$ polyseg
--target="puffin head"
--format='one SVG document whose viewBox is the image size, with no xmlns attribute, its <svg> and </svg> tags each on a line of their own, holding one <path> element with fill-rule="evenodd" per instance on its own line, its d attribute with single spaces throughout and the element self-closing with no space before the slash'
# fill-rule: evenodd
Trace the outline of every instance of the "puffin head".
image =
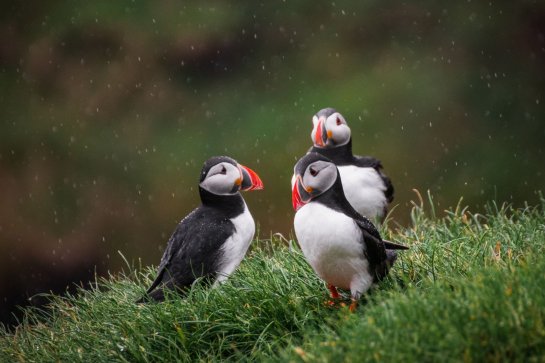
<svg viewBox="0 0 545 363">
<path fill-rule="evenodd" d="M 315 152 L 311 152 L 300 159 L 296 164 L 294 168 L 294 172 L 292 192 L 292 201 L 293 207 L 296 211 L 315 198 L 321 195 L 333 187 L 338 178 L 338 170 L 334 163 L 327 158 Z"/>
<path fill-rule="evenodd" d="M 257 174 L 249 168 L 238 163 L 232 158 L 225 156 L 217 156 L 209 159 L 205 162 L 200 175 L 199 186 L 210 193 L 217 195 L 232 195 L 242 191 L 263 189 L 263 183 Z"/>
<path fill-rule="evenodd" d="M 311 133 L 311 137 L 315 146 L 322 148 L 332 148 L 345 145 L 350 141 L 351 135 L 351 131 L 346 122 L 345 118 L 333 108 L 324 108 L 314 115 L 312 120 L 313 122 L 313 129 Z"/>
</svg>

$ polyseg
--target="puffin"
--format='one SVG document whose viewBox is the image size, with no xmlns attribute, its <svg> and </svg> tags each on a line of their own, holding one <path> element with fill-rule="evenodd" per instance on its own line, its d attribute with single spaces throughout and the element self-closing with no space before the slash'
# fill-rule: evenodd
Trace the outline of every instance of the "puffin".
<svg viewBox="0 0 545 363">
<path fill-rule="evenodd" d="M 341 173 L 332 161 L 321 154 L 310 152 L 299 160 L 294 167 L 294 183 L 292 189 L 292 203 L 295 211 L 294 228 L 296 236 L 305 258 L 320 278 L 326 282 L 332 298 L 331 303 L 340 298 L 337 288 L 351 290 L 350 312 L 355 311 L 360 297 L 374 284 L 382 280 L 388 273 L 397 258 L 396 250 L 406 250 L 408 247 L 382 239 L 378 231 L 370 220 L 358 213 L 348 201 L 344 193 Z"/>
<path fill-rule="evenodd" d="M 251 169 L 226 156 L 217 156 L 209 159 L 205 162 L 200 175 L 199 188 L 201 204 L 184 218 L 179 223 L 169 239 L 158 269 L 157 276 L 143 297 L 136 302 L 141 303 L 148 301 L 164 301 L 166 288 L 183 293 L 199 278 L 215 286 L 226 280 L 235 270 L 243 259 L 254 236 L 255 224 L 252 216 L 240 192 L 263 189 L 263 184 L 259 176 Z"/>
<path fill-rule="evenodd" d="M 334 162 L 338 168 L 346 197 L 351 205 L 361 214 L 377 222 L 383 222 L 388 212 L 388 204 L 392 202 L 394 197 L 394 188 L 390 179 L 382 171 L 383 167 L 381 161 L 373 157 L 367 156 L 357 156 L 352 154 L 352 142 L 351 131 L 343 115 L 332 108 L 324 108 L 313 116 L 313 128 L 311 134 L 314 146 L 308 152 L 316 152 L 325 156 Z"/>
</svg>

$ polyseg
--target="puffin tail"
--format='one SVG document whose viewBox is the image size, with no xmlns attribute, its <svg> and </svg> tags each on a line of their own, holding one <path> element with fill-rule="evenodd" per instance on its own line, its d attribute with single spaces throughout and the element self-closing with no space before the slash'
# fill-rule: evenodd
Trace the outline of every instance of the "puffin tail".
<svg viewBox="0 0 545 363">
<path fill-rule="evenodd" d="M 386 252 L 387 260 L 386 258 L 388 268 L 391 268 L 396 260 L 397 260 L 397 255 L 396 251 L 392 250 L 386 250 Z"/>
<path fill-rule="evenodd" d="M 406 246 L 387 240 L 383 240 L 384 246 L 386 250 L 408 250 L 409 248 L 410 247 Z"/>
<path fill-rule="evenodd" d="M 146 292 L 144 296 L 139 299 L 134 303 L 138 304 L 142 304 L 152 302 L 161 302 L 165 300 L 165 294 L 163 289 L 161 287 L 150 292 Z"/>
</svg>

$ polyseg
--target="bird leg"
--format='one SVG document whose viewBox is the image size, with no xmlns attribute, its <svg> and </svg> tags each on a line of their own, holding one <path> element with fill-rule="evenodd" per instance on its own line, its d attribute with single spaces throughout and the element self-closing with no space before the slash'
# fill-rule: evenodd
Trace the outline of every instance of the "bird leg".
<svg viewBox="0 0 545 363">
<path fill-rule="evenodd" d="M 349 311 L 352 313 L 354 313 L 355 312 L 358 305 L 359 300 L 361 297 L 361 293 L 357 291 L 356 291 L 352 293 L 351 298 L 351 303 L 349 307 Z"/>
<path fill-rule="evenodd" d="M 328 284 L 328 288 L 330 292 L 330 295 L 331 299 L 327 301 L 326 300 L 326 305 L 332 306 L 336 305 L 336 300 L 340 299 L 340 295 L 337 290 L 336 287 L 330 284 Z"/>
<path fill-rule="evenodd" d="M 351 303 L 349 307 L 349 311 L 352 313 L 354 313 L 358 305 L 358 300 L 354 298 L 352 298 L 351 301 Z"/>
</svg>

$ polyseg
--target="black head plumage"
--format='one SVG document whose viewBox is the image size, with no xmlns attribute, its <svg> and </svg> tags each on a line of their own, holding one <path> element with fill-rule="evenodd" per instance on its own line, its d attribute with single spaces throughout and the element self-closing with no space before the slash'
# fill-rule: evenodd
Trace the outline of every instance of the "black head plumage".
<svg viewBox="0 0 545 363">
<path fill-rule="evenodd" d="M 318 118 L 322 117 L 322 116 L 326 118 L 333 114 L 337 112 L 336 109 L 328 107 L 323 109 L 322 109 L 316 113 L 316 115 Z"/>
</svg>

